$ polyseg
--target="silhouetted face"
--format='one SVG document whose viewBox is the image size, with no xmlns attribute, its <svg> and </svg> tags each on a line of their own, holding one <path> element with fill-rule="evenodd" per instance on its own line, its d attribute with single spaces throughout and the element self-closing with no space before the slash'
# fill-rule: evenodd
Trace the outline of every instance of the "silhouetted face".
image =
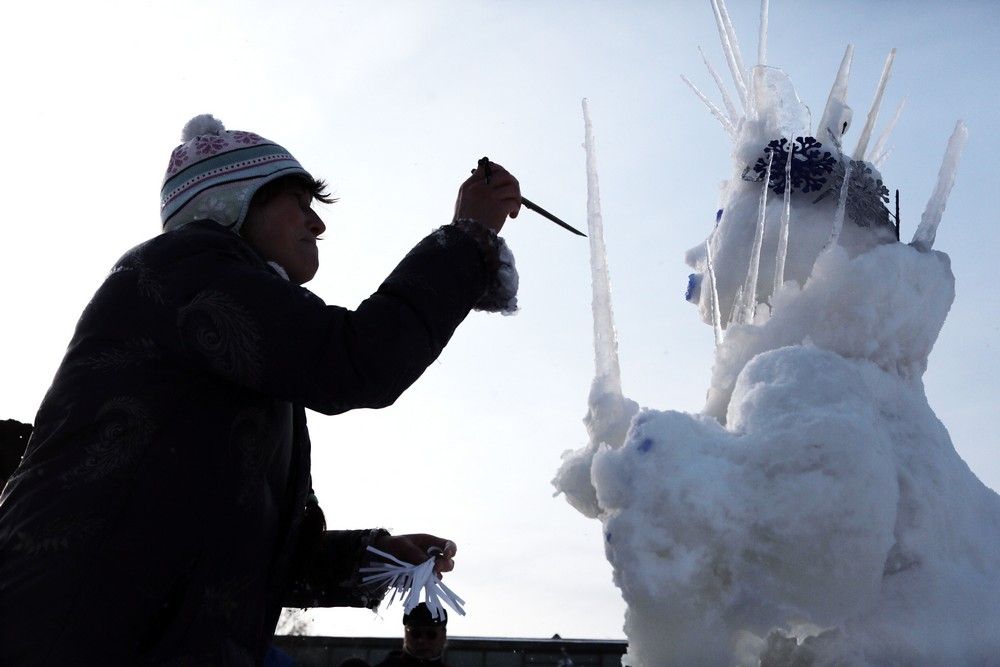
<svg viewBox="0 0 1000 667">
<path fill-rule="evenodd" d="M 301 285 L 312 279 L 317 271 L 319 264 L 318 251 L 316 239 L 326 229 L 323 222 L 311 207 L 312 195 L 303 185 L 291 182 L 263 204 L 253 204 L 242 227 L 241 234 L 266 260 L 277 262 L 284 268 L 293 282 Z"/>
<path fill-rule="evenodd" d="M 405 626 L 404 643 L 404 652 L 423 660 L 431 660 L 439 657 L 443 654 L 447 638 L 445 626 Z"/>
</svg>

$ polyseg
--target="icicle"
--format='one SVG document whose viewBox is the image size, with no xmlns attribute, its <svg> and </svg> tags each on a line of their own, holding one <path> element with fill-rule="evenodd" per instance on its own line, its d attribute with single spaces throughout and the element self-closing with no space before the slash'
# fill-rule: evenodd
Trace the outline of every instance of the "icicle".
<svg viewBox="0 0 1000 667">
<path fill-rule="evenodd" d="M 768 20 L 769 16 L 769 5 L 768 0 L 761 0 L 760 20 L 759 27 L 758 50 L 758 65 L 763 66 L 767 64 Z"/>
<path fill-rule="evenodd" d="M 784 275 L 787 252 L 790 217 L 791 171 L 792 159 L 794 152 L 794 137 L 788 137 L 788 143 L 789 149 L 785 167 L 785 186 L 783 196 L 783 206 L 776 254 L 773 293 L 774 295 L 784 283 Z"/>
<path fill-rule="evenodd" d="M 738 40 L 732 22 L 730 18 L 725 0 L 716 0 L 719 7 L 720 12 L 734 55 L 736 64 L 741 75 L 745 80 L 747 69 L 743 62 Z"/>
<path fill-rule="evenodd" d="M 596 374 L 598 378 L 603 378 L 605 392 L 621 396 L 621 383 L 616 334 L 614 325 L 609 275 L 604 237 L 594 139 L 587 100 L 583 99 L 582 104 L 585 126 L 585 140 L 588 198 L 587 202 L 588 224 L 591 257 L 592 299 Z"/>
<path fill-rule="evenodd" d="M 734 297 L 734 299 L 728 320 L 729 324 L 743 324 L 743 289 L 742 285 L 737 287 Z"/>
<path fill-rule="evenodd" d="M 723 15 L 723 0 L 711 0 L 712 5 L 722 46 L 742 105 L 745 111 L 748 101 L 747 82 L 738 51 L 738 47 L 731 38 L 727 22 L 728 17 Z"/>
<path fill-rule="evenodd" d="M 753 324 L 757 303 L 756 288 L 759 272 L 760 258 L 766 215 L 767 196 L 770 189 L 770 178 L 774 155 L 774 151 L 769 151 L 768 165 L 765 174 L 760 200 L 757 224 L 746 278 L 742 289 L 743 303 L 741 319 L 742 323 Z"/>
<path fill-rule="evenodd" d="M 714 117 L 721 123 L 723 127 L 734 141 L 737 139 L 737 132 L 735 126 L 717 106 L 713 103 L 685 76 L 681 74 L 681 78 L 708 108 Z"/>
<path fill-rule="evenodd" d="M 950 138 L 939 172 L 937 184 L 922 215 L 921 220 L 911 242 L 913 246 L 922 251 L 929 251 L 933 246 L 936 236 L 936 232 L 946 206 L 949 195 L 954 183 L 958 164 L 968 138 L 968 129 L 962 121 L 958 121 Z"/>
<path fill-rule="evenodd" d="M 708 60 L 706 55 L 699 45 L 698 50 L 701 54 L 706 67 L 716 84 L 720 92 L 724 104 L 726 108 L 731 122 L 735 125 L 742 116 L 737 110 L 722 81 L 718 73 Z"/>
<path fill-rule="evenodd" d="M 853 113 L 851 107 L 846 104 L 848 85 L 853 58 L 853 44 L 848 44 L 833 85 L 829 94 L 824 112 L 816 129 L 814 136 L 824 138 L 828 136 L 828 130 L 837 141 L 846 131 L 850 124 Z"/>
<path fill-rule="evenodd" d="M 845 167 L 844 180 L 839 194 L 838 205 L 834 218 L 830 237 L 820 252 L 822 253 L 834 247 L 837 243 L 842 229 L 846 214 L 846 205 L 848 194 L 850 181 L 852 174 L 852 162 L 849 160 L 845 160 L 846 165 Z"/>
<path fill-rule="evenodd" d="M 906 102 L 908 98 L 904 97 L 899 103 L 892 118 L 889 123 L 883 131 L 866 160 L 877 166 L 882 163 L 887 155 L 887 151 L 885 150 L 885 146 L 900 117 Z"/>
<path fill-rule="evenodd" d="M 891 74 L 892 67 L 896 52 L 894 47 L 887 56 L 873 102 L 868 113 L 867 119 L 855 150 L 853 159 L 859 161 L 863 160 L 879 112 L 883 96 Z"/>
<path fill-rule="evenodd" d="M 722 343 L 723 339 L 719 301 L 711 244 L 711 237 L 706 243 L 706 255 L 709 278 L 711 285 L 710 296 L 711 300 L 714 336 L 716 348 Z"/>
<path fill-rule="evenodd" d="M 884 163 L 892 153 L 893 149 L 892 147 L 887 149 L 873 160 L 872 163 L 875 167 L 880 169 Z"/>
</svg>

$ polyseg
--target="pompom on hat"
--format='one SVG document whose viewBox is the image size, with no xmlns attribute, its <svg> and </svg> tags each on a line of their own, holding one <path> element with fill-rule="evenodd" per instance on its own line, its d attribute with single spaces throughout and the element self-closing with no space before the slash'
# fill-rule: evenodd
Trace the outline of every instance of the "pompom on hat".
<svg viewBox="0 0 1000 667">
<path fill-rule="evenodd" d="M 212 220 L 238 233 L 253 195 L 264 184 L 281 177 L 298 174 L 313 178 L 286 149 L 252 132 L 226 130 L 223 123 L 209 113 L 193 117 L 184 127 L 180 145 L 172 151 L 161 191 L 161 220 L 164 231 L 171 231 L 198 220 Z"/>
</svg>

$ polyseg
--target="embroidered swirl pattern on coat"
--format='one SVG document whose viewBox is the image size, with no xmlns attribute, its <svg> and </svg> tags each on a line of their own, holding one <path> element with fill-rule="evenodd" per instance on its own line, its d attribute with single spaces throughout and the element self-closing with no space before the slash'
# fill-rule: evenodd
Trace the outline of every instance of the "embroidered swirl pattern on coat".
<svg viewBox="0 0 1000 667">
<path fill-rule="evenodd" d="M 178 324 L 183 341 L 200 356 L 207 360 L 213 370 L 250 388 L 257 389 L 261 387 L 263 372 L 263 358 L 259 328 L 250 314 L 230 297 L 222 292 L 207 290 L 200 293 L 185 307 L 179 311 Z"/>
<path fill-rule="evenodd" d="M 148 337 L 140 337 L 127 340 L 122 347 L 113 347 L 95 354 L 82 361 L 86 366 L 96 371 L 110 373 L 118 372 L 127 368 L 141 366 L 144 361 L 162 359 L 161 352 L 154 341 Z"/>
<path fill-rule="evenodd" d="M 31 556 L 52 552 L 65 551 L 75 546 L 77 541 L 98 535 L 107 525 L 106 521 L 99 515 L 93 513 L 85 514 L 71 514 L 58 517 L 40 526 L 34 531 L 15 531 L 12 535 L 14 539 L 13 551 L 23 552 Z"/>
<path fill-rule="evenodd" d="M 153 432 L 153 422 L 148 410 L 138 398 L 122 396 L 110 399 L 99 410 L 95 419 L 96 441 L 86 446 L 84 452 L 85 456 L 82 464 L 64 474 L 62 479 L 69 486 L 83 482 L 91 482 L 102 479 L 131 467 L 150 440 Z"/>
<path fill-rule="evenodd" d="M 138 256 L 137 252 L 133 250 L 120 259 L 110 272 L 111 275 L 129 271 L 135 271 L 136 289 L 141 296 L 160 305 L 164 304 L 162 277 L 153 270 Z"/>
</svg>

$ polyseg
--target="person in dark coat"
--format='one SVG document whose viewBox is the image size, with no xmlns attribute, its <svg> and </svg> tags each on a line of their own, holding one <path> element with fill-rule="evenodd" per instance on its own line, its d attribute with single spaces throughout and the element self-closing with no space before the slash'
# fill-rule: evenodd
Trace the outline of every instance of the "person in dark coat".
<svg viewBox="0 0 1000 667">
<path fill-rule="evenodd" d="M 441 608 L 437 615 L 433 614 L 425 603 L 421 602 L 403 616 L 404 635 L 402 650 L 391 651 L 376 667 L 448 667 L 442 659 L 447 645 L 447 612 Z"/>
<path fill-rule="evenodd" d="M 516 307 L 513 259 L 496 233 L 521 205 L 516 179 L 495 164 L 489 180 L 482 169 L 461 185 L 454 221 L 421 240 L 369 298 L 353 311 L 327 304 L 302 286 L 318 269 L 316 238 L 326 228 L 311 206 L 313 200 L 331 201 L 318 182 L 283 148 L 250 132 L 229 132 L 211 115 L 192 119 L 171 158 L 162 193 L 163 233 L 124 254 L 85 309 L 52 384 L 39 409 L 25 456 L 0 495 L 0 665 L 254 665 L 263 662 L 282 606 L 378 606 L 383 592 L 362 586 L 358 573 L 372 545 L 410 562 L 422 561 L 431 547 L 441 550 L 439 572 L 453 568 L 454 543 L 428 534 L 393 536 L 381 529 L 327 530 L 310 479 L 310 448 L 305 408 L 331 416 L 354 408 L 389 406 L 433 362 L 471 309 L 510 310 Z"/>
<path fill-rule="evenodd" d="M 17 467 L 24 452 L 32 430 L 32 425 L 22 423 L 12 419 L 0 420 L 0 489 Z"/>
</svg>

